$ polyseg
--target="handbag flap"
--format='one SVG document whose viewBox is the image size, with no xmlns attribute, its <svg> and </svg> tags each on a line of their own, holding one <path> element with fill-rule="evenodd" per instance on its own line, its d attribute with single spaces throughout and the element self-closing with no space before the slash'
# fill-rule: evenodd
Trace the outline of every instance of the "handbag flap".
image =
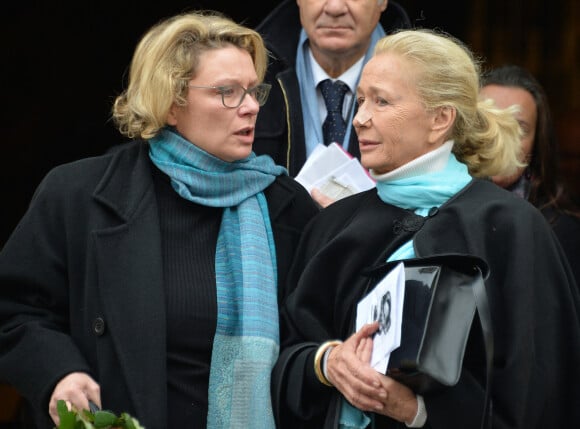
<svg viewBox="0 0 580 429">
<path fill-rule="evenodd" d="M 405 267 L 405 292 L 401 333 L 401 345 L 391 353 L 387 374 L 410 387 L 420 394 L 441 385 L 450 386 L 456 384 L 460 376 L 465 349 L 476 310 L 476 305 L 472 288 L 475 282 L 482 282 L 489 272 L 488 266 L 482 259 L 469 255 L 448 254 L 425 258 L 415 258 L 402 261 Z M 370 277 L 369 285 L 374 284 L 401 261 L 392 261 L 366 270 L 365 274 Z"/>
<path fill-rule="evenodd" d="M 441 266 L 427 266 L 405 267 L 405 292 L 403 307 L 403 319 L 401 329 L 401 342 L 398 348 L 391 352 L 387 374 L 396 378 L 404 373 L 416 373 L 418 369 L 418 360 L 423 342 L 425 327 L 429 314 L 433 290 L 441 271 Z"/>
</svg>

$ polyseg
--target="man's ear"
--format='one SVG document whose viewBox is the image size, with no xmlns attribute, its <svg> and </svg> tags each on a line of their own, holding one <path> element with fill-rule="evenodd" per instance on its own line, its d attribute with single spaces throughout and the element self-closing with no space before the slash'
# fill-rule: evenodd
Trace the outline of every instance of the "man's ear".
<svg viewBox="0 0 580 429">
<path fill-rule="evenodd" d="M 431 137 L 430 141 L 434 143 L 439 141 L 442 139 L 447 140 L 448 136 L 450 133 L 454 124 L 456 116 L 456 109 L 450 106 L 441 106 L 436 108 L 432 119 L 431 133 Z"/>
</svg>

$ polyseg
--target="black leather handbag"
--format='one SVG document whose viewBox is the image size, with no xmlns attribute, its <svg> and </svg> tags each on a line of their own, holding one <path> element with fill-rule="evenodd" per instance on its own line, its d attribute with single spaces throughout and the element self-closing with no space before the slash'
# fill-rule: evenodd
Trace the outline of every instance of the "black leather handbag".
<svg viewBox="0 0 580 429">
<path fill-rule="evenodd" d="M 371 290 L 387 273 L 402 261 L 404 265 L 405 277 L 405 287 L 400 346 L 391 353 L 387 370 L 387 375 L 410 387 L 415 393 L 424 394 L 444 386 L 453 386 L 458 382 L 461 372 L 465 350 L 473 322 L 478 315 L 483 336 L 487 362 L 486 393 L 484 408 L 484 417 L 490 418 L 491 408 L 490 400 L 493 348 L 493 334 L 489 309 L 484 282 L 489 273 L 488 264 L 482 259 L 471 255 L 455 254 L 446 254 L 429 257 L 387 262 L 364 271 L 369 278 L 367 292 Z"/>
</svg>

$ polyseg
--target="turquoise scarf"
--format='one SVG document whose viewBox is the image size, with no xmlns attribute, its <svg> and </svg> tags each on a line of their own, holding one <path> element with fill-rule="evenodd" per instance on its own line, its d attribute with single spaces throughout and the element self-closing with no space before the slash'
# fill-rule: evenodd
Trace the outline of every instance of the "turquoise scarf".
<svg viewBox="0 0 580 429">
<path fill-rule="evenodd" d="M 444 169 L 407 178 L 388 181 L 377 181 L 376 186 L 378 195 L 383 202 L 407 209 L 412 209 L 417 214 L 426 216 L 430 209 L 434 207 L 439 207 L 447 201 L 468 184 L 472 179 L 465 164 L 459 162 L 451 152 L 448 161 Z M 340 429 L 363 429 L 369 426 L 370 420 L 365 413 L 359 410 L 343 399 L 340 420 Z M 415 257 L 412 240 L 399 247 L 389 258 L 388 261 L 406 259 Z"/>
<path fill-rule="evenodd" d="M 376 186 L 380 199 L 386 203 L 406 209 L 413 209 L 418 214 L 425 216 L 432 207 L 439 207 L 469 183 L 472 179 L 465 164 L 458 162 L 452 152 L 444 169 L 412 177 L 387 181 L 377 181 Z"/>
<path fill-rule="evenodd" d="M 276 255 L 267 204 L 263 191 L 280 175 L 286 174 L 286 169 L 275 165 L 270 157 L 251 154 L 248 158 L 234 162 L 225 162 L 207 153 L 168 128 L 150 140 L 150 158 L 157 167 L 171 178 L 172 186 L 181 197 L 203 205 L 224 208 L 217 244 L 215 264 L 218 312 L 217 325 L 213 345 L 209 383 L 207 428 L 216 429 L 243 427 L 266 429 L 275 428 L 270 395 L 270 374 L 279 352 Z"/>
</svg>

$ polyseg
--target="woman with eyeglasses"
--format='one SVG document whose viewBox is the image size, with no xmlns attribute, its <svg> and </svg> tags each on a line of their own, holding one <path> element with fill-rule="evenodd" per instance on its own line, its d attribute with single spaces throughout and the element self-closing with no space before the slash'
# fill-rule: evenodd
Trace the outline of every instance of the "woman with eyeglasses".
<svg viewBox="0 0 580 429">
<path fill-rule="evenodd" d="M 78 410 L 89 409 L 89 401 L 114 413 L 128 412 L 148 429 L 183 428 L 274 427 L 270 391 L 270 373 L 279 352 L 278 303 L 284 298 L 284 282 L 304 225 L 319 210 L 307 192 L 268 157 L 255 155 L 252 150 L 257 113 L 268 96 L 269 87 L 262 83 L 268 57 L 259 34 L 216 13 L 185 13 L 162 21 L 147 31 L 134 52 L 126 90 L 114 100 L 113 117 L 122 135 L 134 140 L 110 153 L 56 167 L 42 180 L 27 211 L 0 254 L 0 379 L 14 385 L 30 403 L 39 427 L 46 428 L 60 422 L 56 407 L 58 399 Z"/>
</svg>

